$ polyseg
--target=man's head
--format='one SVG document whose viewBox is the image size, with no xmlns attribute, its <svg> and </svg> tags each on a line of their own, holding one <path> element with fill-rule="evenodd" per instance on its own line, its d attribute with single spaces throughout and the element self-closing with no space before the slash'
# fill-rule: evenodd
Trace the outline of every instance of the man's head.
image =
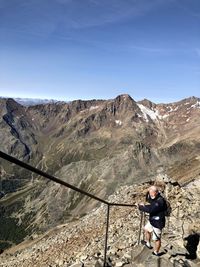
<svg viewBox="0 0 200 267">
<path fill-rule="evenodd" d="M 156 198 L 156 197 L 158 193 L 158 188 L 156 186 L 152 186 L 150 187 L 149 188 L 149 194 L 152 199 Z"/>
</svg>

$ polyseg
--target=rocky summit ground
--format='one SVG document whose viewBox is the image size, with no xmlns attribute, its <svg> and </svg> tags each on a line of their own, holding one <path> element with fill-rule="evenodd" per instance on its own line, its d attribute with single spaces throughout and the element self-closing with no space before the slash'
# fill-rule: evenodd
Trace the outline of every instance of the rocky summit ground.
<svg viewBox="0 0 200 267">
<path fill-rule="evenodd" d="M 87 215 L 76 221 L 55 228 L 43 235 L 39 236 L 31 241 L 26 241 L 17 246 L 7 250 L 1 255 L 0 262 L 1 267 L 30 267 L 83 266 L 102 266 L 104 251 L 106 212 L 106 206 L 102 203 L 99 207 L 93 210 Z M 172 214 L 167 220 L 166 226 L 163 233 L 163 240 L 161 252 L 164 254 L 160 258 L 161 266 L 200 266 L 200 262 L 198 259 L 194 261 L 186 260 L 182 254 L 186 253 L 184 246 L 183 238 L 194 233 L 199 233 L 200 225 L 199 203 L 200 187 L 200 180 L 188 183 L 186 186 L 182 187 L 169 179 L 166 175 L 162 176 L 158 174 L 156 178 L 156 183 L 162 191 L 165 186 L 165 193 L 170 201 L 172 206 Z M 111 207 L 108 246 L 108 258 L 110 266 L 157 266 L 158 259 L 152 256 L 150 252 L 140 245 L 138 247 L 138 237 L 141 214 L 136 207 L 115 207 Z M 145 195 L 148 188 L 152 181 L 139 185 L 123 186 L 114 194 L 109 197 L 107 201 L 118 203 L 125 203 L 134 204 L 140 202 L 144 202 Z M 200 248 L 198 248 L 198 258 L 200 255 Z"/>
</svg>

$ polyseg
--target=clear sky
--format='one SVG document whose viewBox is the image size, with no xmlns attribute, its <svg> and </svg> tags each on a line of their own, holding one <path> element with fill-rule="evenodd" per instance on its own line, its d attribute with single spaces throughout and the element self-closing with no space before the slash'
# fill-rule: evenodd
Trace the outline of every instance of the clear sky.
<svg viewBox="0 0 200 267">
<path fill-rule="evenodd" d="M 195 0 L 0 0 L 0 96 L 46 98 L 51 98 L 60 100 L 87 99 L 99 98 L 104 99 L 113 98 L 122 93 L 127 93 L 137 100 L 147 98 L 155 102 L 172 102 L 190 96 L 200 96 L 200 0 Z"/>
</svg>

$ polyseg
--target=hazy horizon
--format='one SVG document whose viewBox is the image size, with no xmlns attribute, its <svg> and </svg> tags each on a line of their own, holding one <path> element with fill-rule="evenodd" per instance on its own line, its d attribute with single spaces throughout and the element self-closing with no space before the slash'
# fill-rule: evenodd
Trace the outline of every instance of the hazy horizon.
<svg viewBox="0 0 200 267">
<path fill-rule="evenodd" d="M 15 99 L 22 100 L 34 100 L 48 101 L 69 102 L 79 100 L 85 101 L 96 100 L 107 100 L 116 98 L 119 94 L 112 98 L 86 98 L 68 99 L 64 99 L 46 98 L 35 98 L 25 97 L 7 96 L 1 96 L 0 94 L 0 98 L 11 98 L 17 100 Z M 163 101 L 158 102 L 151 100 L 153 99 L 147 98 L 137 99 L 133 96 L 129 94 L 128 94 L 131 98 L 138 102 L 138 101 L 142 101 L 142 100 L 146 99 L 156 104 L 165 103 L 167 104 L 170 103 L 178 102 L 184 99 L 192 98 L 193 97 L 200 98 L 199 96 L 190 96 L 179 99 L 177 99 L 173 101 L 169 102 Z M 119 95 L 124 95 L 128 93 L 123 93 Z"/>
</svg>

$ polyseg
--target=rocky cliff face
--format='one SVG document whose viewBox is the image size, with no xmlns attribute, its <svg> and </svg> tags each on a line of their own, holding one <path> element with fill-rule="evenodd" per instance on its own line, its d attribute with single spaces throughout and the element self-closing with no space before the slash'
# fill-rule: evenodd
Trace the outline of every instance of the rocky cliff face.
<svg viewBox="0 0 200 267">
<path fill-rule="evenodd" d="M 186 99 L 176 103 L 164 104 L 156 104 L 146 99 L 139 102 L 134 101 L 129 95 L 120 95 L 114 99 L 108 100 L 75 101 L 68 103 L 50 103 L 25 107 L 10 99 L 0 99 L 0 132 L 1 150 L 33 165 L 68 182 L 102 198 L 106 198 L 122 186 L 137 185 L 154 179 L 157 172 L 169 177 L 183 186 L 199 178 L 200 170 L 199 164 L 200 142 L 200 99 L 194 97 Z M 62 223 L 71 222 L 83 216 L 96 207 L 97 203 L 82 196 L 72 191 L 54 184 L 1 160 L 1 188 L 6 194 L 0 201 L 2 209 L 1 214 L 5 221 L 1 224 L 2 234 L 1 233 L 2 247 L 14 244 L 22 241 L 24 237 L 30 238 L 36 234 L 43 233 L 53 227 Z M 4 235 L 8 230 L 5 226 L 10 224 L 11 235 Z"/>
</svg>

